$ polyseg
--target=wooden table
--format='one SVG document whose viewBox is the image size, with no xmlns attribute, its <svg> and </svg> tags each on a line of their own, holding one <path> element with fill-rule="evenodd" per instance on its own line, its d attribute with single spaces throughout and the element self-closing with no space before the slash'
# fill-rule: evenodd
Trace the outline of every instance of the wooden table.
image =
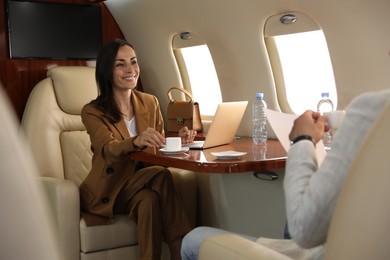
<svg viewBox="0 0 390 260">
<path fill-rule="evenodd" d="M 237 138 L 230 144 L 202 150 L 190 150 L 184 154 L 174 155 L 167 155 L 153 148 L 149 148 L 141 152 L 133 152 L 129 158 L 151 164 L 186 169 L 196 172 L 215 173 L 235 173 L 253 171 L 264 171 L 273 169 L 284 168 L 287 154 L 278 140 L 268 140 L 266 145 L 254 145 L 251 138 Z M 231 150 L 243 152 L 248 152 L 239 159 L 229 160 L 221 160 L 211 154 L 213 152 L 227 151 Z"/>
</svg>

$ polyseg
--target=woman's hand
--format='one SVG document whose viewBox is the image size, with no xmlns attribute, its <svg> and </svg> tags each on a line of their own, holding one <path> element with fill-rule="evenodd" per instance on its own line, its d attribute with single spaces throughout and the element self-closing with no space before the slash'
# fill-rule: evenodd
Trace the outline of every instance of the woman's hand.
<svg viewBox="0 0 390 260">
<path fill-rule="evenodd" d="M 291 141 L 298 137 L 298 136 L 305 135 L 311 136 L 314 143 L 316 143 L 323 138 L 324 131 L 328 130 L 325 125 L 326 119 L 320 113 L 309 110 L 307 110 L 300 116 L 294 121 L 293 127 L 289 135 L 289 138 Z"/>
<path fill-rule="evenodd" d="M 165 139 L 159 132 L 154 129 L 149 127 L 136 138 L 135 138 L 133 142 L 135 146 L 142 147 L 155 147 L 160 148 L 164 146 L 165 144 Z"/>
<path fill-rule="evenodd" d="M 188 127 L 183 127 L 181 130 L 180 128 L 179 135 L 177 136 L 181 137 L 182 141 L 183 144 L 190 143 L 192 142 L 197 134 L 197 131 L 193 130 L 189 130 Z"/>
</svg>

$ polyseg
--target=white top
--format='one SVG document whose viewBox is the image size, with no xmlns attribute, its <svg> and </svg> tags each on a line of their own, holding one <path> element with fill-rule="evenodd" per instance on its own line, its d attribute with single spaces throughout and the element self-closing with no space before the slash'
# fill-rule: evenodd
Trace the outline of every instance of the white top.
<svg viewBox="0 0 390 260">
<path fill-rule="evenodd" d="M 137 135 L 136 124 L 135 117 L 134 117 L 129 120 L 124 119 L 124 121 L 128 130 L 129 133 L 131 137 L 135 136 Z"/>
<path fill-rule="evenodd" d="M 289 231 L 295 243 L 304 248 L 312 248 L 318 246 L 314 256 L 309 259 L 322 259 L 324 251 L 323 246 L 326 241 L 326 237 L 338 196 L 354 159 L 365 137 L 373 123 L 382 111 L 390 97 L 390 89 L 384 91 L 364 94 L 353 100 L 346 110 L 346 115 L 343 123 L 336 133 L 331 149 L 326 156 L 320 168 L 317 167 L 317 161 L 315 155 L 315 148 L 311 141 L 304 140 L 292 145 L 288 152 L 284 182 L 287 215 Z M 258 243 L 264 244 L 279 251 L 285 251 L 276 249 L 281 245 L 274 240 L 274 247 L 272 242 L 259 239 Z"/>
</svg>

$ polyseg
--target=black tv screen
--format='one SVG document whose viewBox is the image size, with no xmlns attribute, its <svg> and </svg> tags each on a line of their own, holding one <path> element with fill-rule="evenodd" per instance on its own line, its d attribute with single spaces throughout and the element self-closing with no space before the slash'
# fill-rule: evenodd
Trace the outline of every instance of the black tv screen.
<svg viewBox="0 0 390 260">
<path fill-rule="evenodd" d="M 85 5 L 65 4 L 8 0 L 7 10 L 8 14 L 9 38 L 10 58 L 33 59 L 96 59 L 97 53 L 102 45 L 102 30 L 100 6 L 94 5 Z"/>
</svg>

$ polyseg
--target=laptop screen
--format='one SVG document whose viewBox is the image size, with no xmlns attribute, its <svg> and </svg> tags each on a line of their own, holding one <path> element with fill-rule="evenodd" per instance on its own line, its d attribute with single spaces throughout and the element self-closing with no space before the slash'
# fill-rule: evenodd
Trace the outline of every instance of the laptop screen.
<svg viewBox="0 0 390 260">
<path fill-rule="evenodd" d="M 219 104 L 213 120 L 207 133 L 205 141 L 195 142 L 193 144 L 189 144 L 190 149 L 204 149 L 208 148 L 222 145 L 227 144 L 232 142 L 241 122 L 247 106 L 248 101 L 239 101 L 235 102 L 225 102 Z"/>
</svg>

